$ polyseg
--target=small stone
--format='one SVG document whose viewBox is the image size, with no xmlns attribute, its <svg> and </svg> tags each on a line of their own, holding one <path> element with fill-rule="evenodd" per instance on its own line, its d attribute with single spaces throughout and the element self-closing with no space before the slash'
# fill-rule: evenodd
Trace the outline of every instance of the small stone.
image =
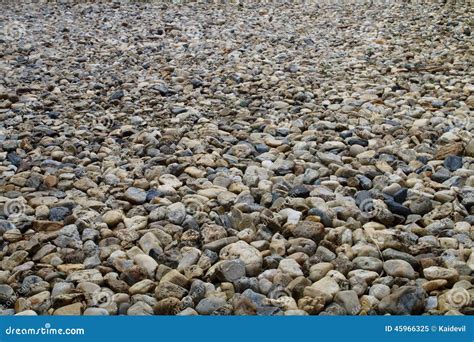
<svg viewBox="0 0 474 342">
<path fill-rule="evenodd" d="M 63 221 L 67 215 L 68 216 L 70 213 L 70 212 L 69 208 L 63 207 L 54 207 L 56 208 L 51 208 L 49 218 L 49 220 L 54 221 Z"/>
<path fill-rule="evenodd" d="M 183 203 L 178 202 L 173 204 L 168 207 L 168 219 L 171 223 L 179 225 L 182 224 L 186 216 L 186 209 Z"/>
<path fill-rule="evenodd" d="M 288 258 L 280 261 L 278 268 L 278 269 L 286 275 L 291 276 L 289 277 L 295 278 L 299 276 L 303 276 L 303 273 L 300 266 L 294 259 Z"/>
<path fill-rule="evenodd" d="M 89 269 L 91 270 L 80 270 L 71 272 L 66 279 L 68 281 L 80 283 L 81 282 L 89 282 L 101 285 L 103 281 L 103 277 L 102 275 L 98 270 L 94 269 Z"/>
<path fill-rule="evenodd" d="M 15 291 L 8 285 L 4 284 L 0 284 L 0 304 L 7 304 L 9 303 L 10 305 L 14 304 L 16 297 Z"/>
<path fill-rule="evenodd" d="M 470 157 L 474 157 L 474 139 L 471 139 L 468 144 L 467 144 L 465 148 L 465 152 L 466 156 Z"/>
<path fill-rule="evenodd" d="M 141 294 L 145 294 L 153 291 L 156 285 L 155 282 L 149 279 L 145 279 L 141 281 L 132 285 L 128 290 L 128 291 L 130 295 Z"/>
<path fill-rule="evenodd" d="M 356 315 L 360 312 L 361 308 L 360 302 L 356 292 L 352 290 L 349 290 L 345 291 L 341 291 L 337 293 L 334 297 L 334 302 L 338 304 L 343 307 L 348 315 Z"/>
<path fill-rule="evenodd" d="M 373 296 L 379 300 L 381 300 L 386 297 L 390 295 L 390 287 L 384 284 L 375 284 L 371 286 L 369 290 L 369 295 Z"/>
<path fill-rule="evenodd" d="M 409 208 L 413 214 L 424 215 L 428 213 L 433 209 L 432 202 L 429 200 L 420 198 L 420 199 L 412 201 L 409 206 Z"/>
<path fill-rule="evenodd" d="M 140 246 L 143 251 L 147 254 L 153 249 L 157 250 L 162 251 L 160 240 L 158 239 L 154 233 L 150 232 L 148 232 L 140 238 L 139 243 Z"/>
<path fill-rule="evenodd" d="M 145 270 L 150 278 L 154 278 L 155 273 L 157 266 L 158 268 L 158 263 L 151 257 L 145 254 L 139 254 L 134 257 L 134 261 L 137 265 Z"/>
<path fill-rule="evenodd" d="M 159 300 L 160 300 L 171 297 L 181 299 L 187 295 L 188 291 L 184 288 L 168 281 L 161 281 L 159 285 L 156 287 L 155 292 L 155 297 Z"/>
<path fill-rule="evenodd" d="M 110 227 L 114 227 L 122 221 L 123 216 L 121 212 L 117 210 L 110 210 L 103 214 L 102 217 L 103 222 L 104 222 Z"/>
<path fill-rule="evenodd" d="M 360 269 L 378 272 L 379 274 L 382 270 L 383 266 L 383 262 L 380 260 L 376 258 L 372 257 L 368 257 L 360 256 L 362 257 L 358 257 L 353 260 L 354 269 Z"/>
<path fill-rule="evenodd" d="M 81 303 L 76 303 L 68 305 L 67 305 L 57 309 L 54 311 L 53 315 L 58 316 L 80 316 L 82 312 L 83 306 Z"/>
<path fill-rule="evenodd" d="M 423 274 L 426 279 L 431 280 L 440 279 L 444 279 L 451 283 L 453 283 L 457 281 L 459 277 L 458 271 L 454 269 L 449 269 L 441 267 L 436 266 L 433 266 L 423 269 Z"/>
<path fill-rule="evenodd" d="M 174 315 L 178 314 L 181 310 L 182 309 L 180 300 L 176 298 L 172 297 L 170 298 L 166 298 L 161 300 L 155 305 L 154 310 L 156 315 Z"/>
<path fill-rule="evenodd" d="M 386 297 L 381 300 L 378 306 L 378 310 L 380 314 L 403 315 L 417 315 L 423 312 L 425 307 L 424 305 L 426 293 L 422 288 L 413 286 L 402 286 Z"/>
<path fill-rule="evenodd" d="M 131 187 L 129 188 L 128 188 L 124 194 L 124 198 L 128 201 L 134 204 L 142 204 L 146 202 L 147 194 L 145 190 L 139 188 Z"/>
<path fill-rule="evenodd" d="M 399 277 L 403 278 L 414 279 L 415 277 L 415 272 L 412 266 L 407 262 L 403 260 L 391 259 L 393 260 L 388 260 L 384 262 L 383 267 L 384 271 L 389 275 L 395 277 Z"/>
<path fill-rule="evenodd" d="M 307 238 L 318 242 L 323 239 L 325 232 L 323 224 L 318 222 L 308 221 L 302 221 L 297 224 L 292 225 L 287 229 L 292 236 L 297 237 Z"/>
<path fill-rule="evenodd" d="M 237 241 L 239 242 L 232 243 L 221 249 L 220 254 L 220 258 L 225 260 L 234 259 L 240 259 L 245 265 L 247 275 L 251 276 L 258 275 L 262 267 L 263 262 L 263 258 L 258 250 L 247 243 L 243 241 Z"/>
<path fill-rule="evenodd" d="M 460 156 L 452 155 L 450 155 L 446 157 L 443 164 L 446 168 L 452 172 L 462 167 L 463 163 L 463 158 Z"/>
<path fill-rule="evenodd" d="M 127 310 L 127 315 L 132 316 L 150 316 L 154 314 L 153 308 L 151 306 L 144 302 L 138 302 L 133 305 Z"/>
<path fill-rule="evenodd" d="M 337 282 L 333 278 L 326 276 L 321 279 L 310 286 L 304 289 L 304 295 L 315 298 L 315 297 L 322 296 L 327 304 L 331 300 L 336 293 L 340 291 L 340 288 Z"/>
<path fill-rule="evenodd" d="M 212 314 L 212 313 L 225 305 L 226 305 L 226 300 L 220 297 L 209 297 L 201 300 L 199 302 L 196 307 L 196 311 L 200 314 L 203 315 L 208 315 Z"/>
<path fill-rule="evenodd" d="M 237 260 L 230 260 L 224 261 L 219 265 L 218 270 L 220 277 L 223 281 L 233 282 L 245 276 L 245 264 L 241 260 L 235 259 Z"/>
</svg>

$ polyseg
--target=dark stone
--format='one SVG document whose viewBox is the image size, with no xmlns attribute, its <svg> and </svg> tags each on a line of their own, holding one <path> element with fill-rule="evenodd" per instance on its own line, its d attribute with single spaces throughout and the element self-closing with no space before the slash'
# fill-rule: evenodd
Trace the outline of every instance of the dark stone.
<svg viewBox="0 0 474 342">
<path fill-rule="evenodd" d="M 59 118 L 60 114 L 59 112 L 54 111 L 50 111 L 48 112 L 47 113 L 48 117 L 52 119 L 56 119 Z"/>
<path fill-rule="evenodd" d="M 345 139 L 353 136 L 353 132 L 349 130 L 347 130 L 342 132 L 338 135 L 343 139 Z"/>
<path fill-rule="evenodd" d="M 396 192 L 393 196 L 393 199 L 397 202 L 401 204 L 406 200 L 408 192 L 408 189 L 406 188 L 402 188 Z"/>
<path fill-rule="evenodd" d="M 199 79 L 195 78 L 191 80 L 191 85 L 192 83 L 193 88 L 197 88 L 202 86 L 203 84 L 203 82 Z"/>
<path fill-rule="evenodd" d="M 170 109 L 171 113 L 176 115 L 177 114 L 183 113 L 187 111 L 187 109 L 182 107 L 171 107 Z"/>
<path fill-rule="evenodd" d="M 277 128 L 276 131 L 277 136 L 287 136 L 289 133 L 289 128 L 283 127 L 279 128 Z"/>
<path fill-rule="evenodd" d="M 462 168 L 463 160 L 463 158 L 459 156 L 454 155 L 450 155 L 446 157 L 443 164 L 447 169 L 451 171 L 455 171 L 460 168 Z"/>
<path fill-rule="evenodd" d="M 38 188 L 40 187 L 43 181 L 43 177 L 40 175 L 31 175 L 27 180 L 25 184 L 25 186 L 37 189 Z"/>
<path fill-rule="evenodd" d="M 265 304 L 266 298 L 267 297 L 263 295 L 258 293 L 250 289 L 246 289 L 242 294 L 242 297 L 244 297 L 250 301 L 253 305 L 251 305 L 255 308 L 257 316 L 258 315 L 264 315 L 266 316 L 271 315 L 275 315 L 281 313 L 281 309 L 278 308 L 274 306 L 268 305 Z"/>
<path fill-rule="evenodd" d="M 294 187 L 289 191 L 288 195 L 292 197 L 301 197 L 305 198 L 309 196 L 310 192 L 310 189 L 304 185 L 298 185 Z"/>
<path fill-rule="evenodd" d="M 154 259 L 160 264 L 162 264 L 174 269 L 178 267 L 179 261 L 179 255 L 175 254 L 172 250 L 168 250 L 164 252 L 161 250 L 157 248 L 152 248 L 149 252 L 149 256 L 150 256 Z"/>
<path fill-rule="evenodd" d="M 405 217 L 411 214 L 411 210 L 408 208 L 392 200 L 386 200 L 385 202 L 391 212 L 395 214 L 400 215 Z"/>
<path fill-rule="evenodd" d="M 225 305 L 226 305 L 226 300 L 220 297 L 207 297 L 209 298 L 204 298 L 197 304 L 196 309 L 197 312 L 202 315 L 208 315 L 212 314 L 212 313 Z"/>
<path fill-rule="evenodd" d="M 299 66 L 296 64 L 290 64 L 287 70 L 292 73 L 295 73 L 299 71 Z"/>
<path fill-rule="evenodd" d="M 238 293 L 242 293 L 247 290 L 259 291 L 259 287 L 257 278 L 252 277 L 252 278 L 247 277 L 243 277 L 239 279 L 238 279 L 234 282 L 235 292 Z"/>
<path fill-rule="evenodd" d="M 356 178 L 359 182 L 360 186 L 363 190 L 370 190 L 372 187 L 372 181 L 367 177 L 363 175 L 357 175 Z"/>
<path fill-rule="evenodd" d="M 347 140 L 347 144 L 350 145 L 359 145 L 365 147 L 367 147 L 369 144 L 367 140 L 355 137 Z"/>
<path fill-rule="evenodd" d="M 332 303 L 328 305 L 326 309 L 319 314 L 321 316 L 338 316 L 345 315 L 347 314 L 345 309 L 340 305 L 336 303 Z"/>
<path fill-rule="evenodd" d="M 49 218 L 50 221 L 63 221 L 67 215 L 68 216 L 71 212 L 70 209 L 66 207 L 53 207 L 55 208 L 51 208 Z"/>
<path fill-rule="evenodd" d="M 432 176 L 432 180 L 437 181 L 435 182 L 441 183 L 447 180 L 451 177 L 451 174 L 449 170 L 445 168 L 441 168 L 435 172 Z"/>
<path fill-rule="evenodd" d="M 188 294 L 193 300 L 196 305 L 206 294 L 206 290 L 205 283 L 201 280 L 197 279 L 192 282 L 192 283 L 190 287 L 189 294 Z"/>
<path fill-rule="evenodd" d="M 148 202 L 152 200 L 153 198 L 157 197 L 161 197 L 162 195 L 162 193 L 156 189 L 151 189 L 147 191 L 146 200 L 146 202 Z"/>
<path fill-rule="evenodd" d="M 279 263 L 279 262 L 284 258 L 278 255 L 270 255 L 263 258 L 263 265 L 265 269 L 274 269 L 278 267 Z"/>
<path fill-rule="evenodd" d="M 212 264 L 216 263 L 219 259 L 219 257 L 217 253 L 211 250 L 208 249 L 204 250 L 204 251 L 202 255 L 205 256 L 207 256 L 210 260 Z"/>
<path fill-rule="evenodd" d="M 9 162 L 17 167 L 18 167 L 21 165 L 22 159 L 17 153 L 13 152 L 9 152 L 7 155 L 7 159 Z"/>
<path fill-rule="evenodd" d="M 112 95 L 110 99 L 113 100 L 120 100 L 123 96 L 124 98 L 124 94 L 123 90 L 119 90 L 115 91 Z"/>
</svg>

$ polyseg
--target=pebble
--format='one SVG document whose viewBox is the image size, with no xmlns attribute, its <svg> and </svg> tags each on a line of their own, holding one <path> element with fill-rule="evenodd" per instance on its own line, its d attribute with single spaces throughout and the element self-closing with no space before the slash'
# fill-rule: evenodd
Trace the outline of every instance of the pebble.
<svg viewBox="0 0 474 342">
<path fill-rule="evenodd" d="M 441 267 L 436 266 L 432 266 L 423 269 L 423 274 L 425 278 L 429 280 L 442 279 L 446 280 L 453 283 L 457 281 L 459 276 L 458 272 L 454 269 L 449 269 Z"/>
<path fill-rule="evenodd" d="M 126 190 L 124 194 L 124 198 L 132 203 L 137 204 L 142 204 L 146 201 L 147 197 L 147 192 L 142 189 L 137 188 L 133 187 L 131 187 Z"/>
<path fill-rule="evenodd" d="M 351 315 L 356 315 L 360 312 L 361 308 L 361 307 L 358 296 L 356 292 L 352 290 L 348 290 L 344 291 L 341 291 L 337 293 L 334 297 L 334 303 L 338 304 L 345 309 L 346 314 Z"/>
<path fill-rule="evenodd" d="M 2 35 L 2 57 L 6 62 L 0 84 L 0 298 L 1 314 L 16 315 L 276 315 L 473 314 L 472 302 L 455 308 L 449 300 L 450 291 L 461 285 L 470 294 L 474 265 L 472 229 L 474 222 L 473 177 L 474 145 L 472 117 L 474 84 L 469 53 L 471 14 L 461 2 L 450 3 L 449 11 L 435 3 L 394 3 L 389 6 L 350 2 L 338 7 L 328 3 L 286 2 L 280 5 L 257 3 L 226 6 L 225 11 L 210 5 L 162 4 L 151 2 L 104 4 L 51 2 L 26 6 L 12 2 L 0 15 L 6 25 L 22 22 L 27 28 L 20 39 Z M 94 298 L 100 294 L 113 299 L 101 307 Z M 361 23 L 373 22 L 375 12 L 379 30 Z"/>
<path fill-rule="evenodd" d="M 390 287 L 384 284 L 375 284 L 369 288 L 369 295 L 373 296 L 379 300 L 381 300 L 386 297 L 390 295 Z"/>
<path fill-rule="evenodd" d="M 389 276 L 413 279 L 415 278 L 415 272 L 412 266 L 407 262 L 403 260 L 395 259 L 391 259 L 393 260 L 388 260 L 384 262 L 383 267 L 384 270 Z"/>
<path fill-rule="evenodd" d="M 412 286 L 402 286 L 394 291 L 388 296 L 381 300 L 378 306 L 378 310 L 381 314 L 402 315 L 417 315 L 422 313 L 425 308 L 425 298 L 426 294 L 424 290 L 418 287 Z"/>
<path fill-rule="evenodd" d="M 204 315 L 208 315 L 212 314 L 212 313 L 225 305 L 226 305 L 226 301 L 224 298 L 218 297 L 209 297 L 201 300 L 200 300 L 195 309 L 199 314 Z"/>
<path fill-rule="evenodd" d="M 228 245 L 221 249 L 219 254 L 220 258 L 225 260 L 230 259 L 240 259 L 245 265 L 246 274 L 250 276 L 257 275 L 260 273 L 262 267 L 263 261 L 262 256 L 258 250 L 250 245 L 243 241 L 239 241 Z"/>
</svg>

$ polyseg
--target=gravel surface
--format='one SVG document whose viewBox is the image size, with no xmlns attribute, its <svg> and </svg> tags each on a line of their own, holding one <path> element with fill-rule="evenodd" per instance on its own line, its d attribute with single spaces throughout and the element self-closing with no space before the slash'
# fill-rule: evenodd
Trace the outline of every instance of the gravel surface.
<svg viewBox="0 0 474 342">
<path fill-rule="evenodd" d="M 132 3 L 81 4 L 49 4 L 1 3 L 0 53 L 0 315 L 401 315 L 418 314 L 447 315 L 473 314 L 474 130 L 473 7 L 467 4 L 411 3 L 388 1 L 337 3 L 317 3 L 244 5 Z"/>
</svg>

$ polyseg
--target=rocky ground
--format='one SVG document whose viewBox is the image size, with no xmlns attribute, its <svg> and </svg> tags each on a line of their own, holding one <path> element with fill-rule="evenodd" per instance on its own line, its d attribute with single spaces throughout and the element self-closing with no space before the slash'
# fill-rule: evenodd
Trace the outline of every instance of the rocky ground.
<svg viewBox="0 0 474 342">
<path fill-rule="evenodd" d="M 474 134 L 473 8 L 466 4 L 445 5 L 382 1 L 332 4 L 328 2 L 298 4 L 232 5 L 116 3 L 46 4 L 2 3 L 0 105 L 0 315 L 112 315 L 282 315 L 473 314 Z"/>
</svg>

